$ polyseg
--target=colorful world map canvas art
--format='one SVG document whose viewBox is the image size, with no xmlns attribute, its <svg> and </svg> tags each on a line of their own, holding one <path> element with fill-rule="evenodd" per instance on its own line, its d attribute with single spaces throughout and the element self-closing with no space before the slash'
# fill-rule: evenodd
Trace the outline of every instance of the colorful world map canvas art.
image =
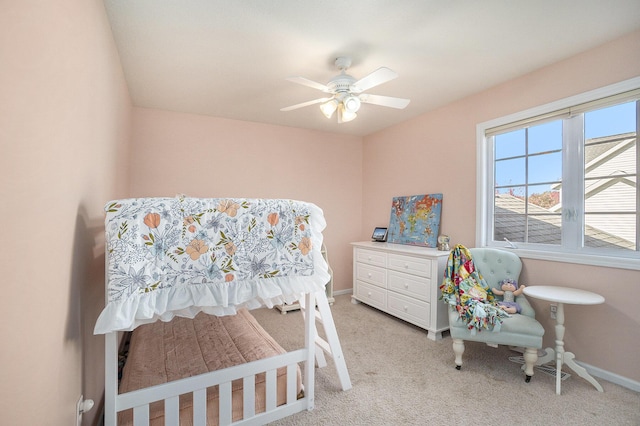
<svg viewBox="0 0 640 426">
<path fill-rule="evenodd" d="M 442 194 L 425 194 L 418 195 L 395 197 L 392 200 L 390 220 L 388 235 L 388 242 L 392 243 L 432 247 L 436 247 L 439 230 L 443 198 Z"/>
</svg>

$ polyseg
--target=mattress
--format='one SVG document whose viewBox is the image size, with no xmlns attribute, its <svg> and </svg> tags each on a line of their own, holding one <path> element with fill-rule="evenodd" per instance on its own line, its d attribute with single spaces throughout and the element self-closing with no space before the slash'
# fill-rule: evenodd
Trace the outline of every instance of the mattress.
<svg viewBox="0 0 640 426">
<path fill-rule="evenodd" d="M 169 322 L 159 321 L 138 327 L 132 333 L 128 357 L 123 370 L 119 393 L 124 393 L 157 385 L 179 379 L 198 375 L 285 353 L 284 349 L 266 332 L 246 309 L 239 309 L 236 315 L 218 317 L 201 313 L 193 319 L 176 317 Z M 207 389 L 207 425 L 218 424 L 218 387 Z M 233 421 L 242 419 L 243 408 L 242 389 L 242 380 L 235 380 L 232 385 Z M 193 405 L 191 394 L 180 396 L 180 425 L 193 425 L 192 415 Z M 256 413 L 263 412 L 265 408 L 265 373 L 256 376 Z M 286 368 L 279 368 L 277 374 L 277 405 L 286 403 Z M 150 422 L 152 426 L 164 424 L 164 403 L 160 401 L 150 405 Z M 133 425 L 132 409 L 118 414 L 118 425 Z M 298 367 L 297 394 L 301 394 L 302 387 L 300 370 Z"/>
</svg>

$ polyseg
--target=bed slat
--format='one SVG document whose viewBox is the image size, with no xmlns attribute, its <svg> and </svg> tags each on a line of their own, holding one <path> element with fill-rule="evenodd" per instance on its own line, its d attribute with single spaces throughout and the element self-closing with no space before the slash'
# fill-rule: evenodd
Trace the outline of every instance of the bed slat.
<svg viewBox="0 0 640 426">
<path fill-rule="evenodd" d="M 293 403 L 297 398 L 296 374 L 296 365 L 287 365 L 287 403 Z"/>
<path fill-rule="evenodd" d="M 134 408 L 134 426 L 149 426 L 149 405 L 144 405 L 140 406 Z"/>
<path fill-rule="evenodd" d="M 243 382 L 243 418 L 250 418 L 255 416 L 255 383 L 256 379 L 254 375 L 244 377 Z"/>
<path fill-rule="evenodd" d="M 231 424 L 232 420 L 232 382 L 226 382 L 219 385 L 219 424 L 222 426 Z"/>
<path fill-rule="evenodd" d="M 193 392 L 193 408 L 194 426 L 206 426 L 206 389 L 200 389 Z M 168 424 L 165 425 L 168 426 Z"/>
<path fill-rule="evenodd" d="M 165 399 L 165 425 L 179 425 L 179 396 L 175 396 Z"/>
<path fill-rule="evenodd" d="M 265 390 L 266 394 L 265 403 L 266 411 L 270 411 L 276 408 L 277 404 L 277 370 L 268 370 L 266 373 L 265 386 Z"/>
</svg>

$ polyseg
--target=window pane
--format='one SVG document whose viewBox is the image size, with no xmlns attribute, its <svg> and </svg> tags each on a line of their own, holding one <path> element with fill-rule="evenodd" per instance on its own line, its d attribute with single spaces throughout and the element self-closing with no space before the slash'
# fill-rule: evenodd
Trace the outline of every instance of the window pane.
<svg viewBox="0 0 640 426">
<path fill-rule="evenodd" d="M 529 187 L 529 212 L 533 214 L 536 213 L 555 213 L 560 207 L 561 197 L 561 193 L 557 185 L 533 185 Z"/>
<path fill-rule="evenodd" d="M 636 212 L 636 181 L 635 177 L 628 178 L 624 177 L 620 178 L 615 177 L 611 178 L 605 178 L 586 181 L 585 187 L 586 191 L 585 204 L 585 213 L 604 213 L 608 212 L 627 213 Z"/>
<path fill-rule="evenodd" d="M 630 250 L 635 250 L 635 224 L 637 220 L 636 213 L 624 215 L 618 214 L 605 215 L 607 214 L 586 214 L 584 219 L 586 220 L 584 246 L 594 248 L 611 248 Z M 634 230 L 633 234 L 629 231 Z"/>
<path fill-rule="evenodd" d="M 495 136 L 495 158 L 500 159 L 524 155 L 525 153 L 525 129 L 518 130 L 498 135 Z"/>
<path fill-rule="evenodd" d="M 559 212 L 554 214 L 545 214 L 539 215 L 533 214 L 529 215 L 528 225 L 527 229 L 528 235 L 528 242 L 532 243 L 561 245 L 561 222 L 562 218 Z"/>
<path fill-rule="evenodd" d="M 562 120 L 558 120 L 532 127 L 528 129 L 528 153 L 532 154 L 553 151 L 557 151 L 562 149 Z"/>
<path fill-rule="evenodd" d="M 494 200 L 494 240 L 503 241 L 506 237 L 509 241 L 516 242 L 525 242 L 525 236 L 526 219 L 524 195 L 525 190 L 524 186 L 523 187 L 511 188 L 495 195 Z"/>
<path fill-rule="evenodd" d="M 528 183 L 556 182 L 560 182 L 562 177 L 562 152 L 555 152 L 548 154 L 534 155 L 529 157 L 528 176 Z"/>
<path fill-rule="evenodd" d="M 494 229 L 494 241 L 506 241 L 505 238 L 512 242 L 525 242 L 525 231 L 526 215 L 502 215 L 496 214 L 495 218 L 496 222 L 496 226 Z"/>
<path fill-rule="evenodd" d="M 585 137 L 589 139 L 616 134 L 622 134 L 636 131 L 636 102 L 629 102 L 585 113 Z"/>
<path fill-rule="evenodd" d="M 637 216 L 637 163 L 636 150 L 637 140 L 635 131 L 637 126 L 636 119 L 636 101 L 584 113 L 585 139 L 584 144 L 585 159 L 584 168 L 585 173 L 584 190 L 584 228 L 583 239 L 585 247 L 598 248 L 614 248 L 635 250 L 636 244 Z"/>
<path fill-rule="evenodd" d="M 495 185 L 498 187 L 513 185 L 521 185 L 525 183 L 525 157 L 513 159 L 496 161 L 495 166 Z"/>
</svg>

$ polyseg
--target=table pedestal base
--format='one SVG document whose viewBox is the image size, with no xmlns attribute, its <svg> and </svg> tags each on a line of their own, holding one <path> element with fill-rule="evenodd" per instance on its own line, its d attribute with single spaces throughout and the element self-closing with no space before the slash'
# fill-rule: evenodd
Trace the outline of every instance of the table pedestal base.
<svg viewBox="0 0 640 426">
<path fill-rule="evenodd" d="M 523 290 L 526 295 L 557 303 L 556 321 L 555 330 L 555 349 L 551 348 L 545 349 L 546 353 L 538 359 L 536 365 L 541 365 L 549 363 L 555 360 L 556 364 L 556 394 L 561 394 L 561 387 L 562 365 L 565 364 L 581 377 L 593 385 L 599 392 L 603 392 L 601 385 L 581 366 L 576 363 L 574 353 L 564 351 L 564 335 L 565 331 L 564 322 L 565 318 L 564 313 L 564 303 L 579 304 L 583 305 L 604 303 L 604 298 L 600 295 L 582 290 L 562 287 L 542 286 L 535 286 L 533 287 L 527 287 Z"/>
<path fill-rule="evenodd" d="M 561 375 L 562 365 L 565 364 L 575 372 L 579 376 L 583 378 L 593 385 L 599 392 L 603 392 L 602 386 L 588 373 L 586 369 L 575 362 L 575 355 L 571 352 L 556 352 L 556 350 L 552 348 L 545 348 L 546 353 L 538 359 L 536 365 L 541 365 L 549 363 L 555 360 L 556 362 L 556 394 L 561 394 Z"/>
</svg>

